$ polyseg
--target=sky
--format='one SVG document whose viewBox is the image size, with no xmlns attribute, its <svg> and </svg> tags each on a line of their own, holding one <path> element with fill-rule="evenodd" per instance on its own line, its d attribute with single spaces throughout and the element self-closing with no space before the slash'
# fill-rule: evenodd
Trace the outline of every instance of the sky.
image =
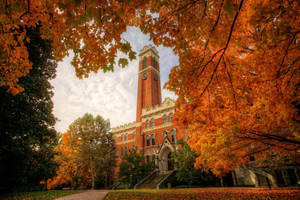
<svg viewBox="0 0 300 200">
<path fill-rule="evenodd" d="M 54 88 L 54 95 L 52 99 L 54 104 L 54 114 L 57 119 L 55 127 L 57 131 L 64 133 L 72 122 L 86 113 L 90 113 L 95 116 L 100 115 L 105 119 L 109 119 L 112 127 L 135 121 L 136 116 L 138 65 L 138 58 L 129 62 L 128 66 L 124 68 L 116 66 L 113 72 L 108 72 L 104 73 L 100 70 L 97 74 L 91 73 L 89 78 L 81 79 L 76 77 L 74 67 L 71 65 L 72 53 L 62 61 L 58 63 L 56 78 L 50 81 Z M 167 48 L 160 46 L 155 46 L 148 35 L 143 34 L 138 28 L 132 27 L 128 27 L 126 32 L 122 36 L 123 39 L 129 41 L 134 51 L 138 53 L 144 46 L 150 44 L 156 47 L 159 53 L 160 73 L 161 78 L 162 100 L 168 97 L 176 99 L 175 95 L 170 91 L 163 89 L 163 86 L 168 79 L 170 71 L 173 66 L 178 65 L 178 56 L 174 55 L 171 48 Z"/>
</svg>

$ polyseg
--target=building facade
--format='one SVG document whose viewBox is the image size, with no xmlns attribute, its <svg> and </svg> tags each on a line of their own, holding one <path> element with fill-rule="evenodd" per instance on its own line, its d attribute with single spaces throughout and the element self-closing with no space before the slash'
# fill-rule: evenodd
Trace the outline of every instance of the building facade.
<svg viewBox="0 0 300 200">
<path fill-rule="evenodd" d="M 139 54 L 138 81 L 137 104 L 136 121 L 128 124 L 117 127 L 111 129 L 116 142 L 118 160 L 118 164 L 121 162 L 122 156 L 129 152 L 130 149 L 135 148 L 139 151 L 142 151 L 145 157 L 145 162 L 155 162 L 156 167 L 162 172 L 172 170 L 173 168 L 169 161 L 170 153 L 177 148 L 176 141 L 182 138 L 186 138 L 183 130 L 181 130 L 172 123 L 174 111 L 174 106 L 175 102 L 171 99 L 167 98 L 162 102 L 161 95 L 160 68 L 158 51 L 153 46 L 149 45 L 144 47 Z"/>
<path fill-rule="evenodd" d="M 119 166 L 123 155 L 129 152 L 131 148 L 135 148 L 139 151 L 142 151 L 146 162 L 155 162 L 156 168 L 161 174 L 168 173 L 174 169 L 174 166 L 169 162 L 170 154 L 178 148 L 177 143 L 179 139 L 187 139 L 186 132 L 173 124 L 173 118 L 175 102 L 171 99 L 167 98 L 162 102 L 161 96 L 160 73 L 159 57 L 158 52 L 153 46 L 149 45 L 141 49 L 139 56 L 138 79 L 137 108 L 136 119 L 137 121 L 114 128 L 112 130 L 116 144 L 118 160 L 116 165 Z M 228 175 L 229 183 L 227 186 L 237 185 L 260 186 L 279 186 L 294 185 L 300 182 L 300 170 L 294 166 L 282 166 L 269 168 L 255 167 L 249 165 L 245 165 L 237 168 Z M 119 168 L 117 166 L 116 175 Z"/>
</svg>

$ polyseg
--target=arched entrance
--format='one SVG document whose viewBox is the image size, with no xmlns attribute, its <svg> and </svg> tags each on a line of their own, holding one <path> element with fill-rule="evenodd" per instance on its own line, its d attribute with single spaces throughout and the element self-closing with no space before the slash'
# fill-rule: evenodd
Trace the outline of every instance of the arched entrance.
<svg viewBox="0 0 300 200">
<path fill-rule="evenodd" d="M 171 161 L 170 162 L 171 154 L 172 150 L 167 146 L 166 146 L 160 151 L 159 158 L 159 169 L 161 172 L 165 172 L 171 170 L 175 169 L 174 168 L 174 167 Z"/>
</svg>

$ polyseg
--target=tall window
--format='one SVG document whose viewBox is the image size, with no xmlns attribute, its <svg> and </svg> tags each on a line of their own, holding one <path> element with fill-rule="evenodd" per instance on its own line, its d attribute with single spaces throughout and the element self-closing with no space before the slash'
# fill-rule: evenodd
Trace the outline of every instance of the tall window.
<svg viewBox="0 0 300 200">
<path fill-rule="evenodd" d="M 125 137 L 125 141 L 129 140 L 128 139 L 128 134 L 126 134 Z"/>
<path fill-rule="evenodd" d="M 122 134 L 121 136 L 121 141 L 125 140 L 124 139 L 124 136 Z"/>
<path fill-rule="evenodd" d="M 172 142 L 175 142 L 176 141 L 176 137 L 175 130 L 173 128 L 171 131 L 171 138 Z"/>
<path fill-rule="evenodd" d="M 173 119 L 173 113 L 170 113 L 169 116 L 169 121 L 171 122 Z"/>
<path fill-rule="evenodd" d="M 146 56 L 145 58 L 144 56 L 143 63 L 143 68 L 146 68 L 147 62 Z"/>
<path fill-rule="evenodd" d="M 155 121 L 154 123 L 154 119 L 151 119 L 151 127 L 154 127 Z"/>
<path fill-rule="evenodd" d="M 133 139 L 136 139 L 136 132 L 134 132 L 133 135 Z"/>
<path fill-rule="evenodd" d="M 125 146 L 125 154 L 127 154 L 128 148 L 127 150 L 127 146 Z"/>
<path fill-rule="evenodd" d="M 153 67 L 156 68 L 156 61 L 154 57 L 153 58 Z"/>
<path fill-rule="evenodd" d="M 121 147 L 121 157 L 123 154 L 123 147 Z"/>
<path fill-rule="evenodd" d="M 163 123 L 166 123 L 167 121 L 167 116 L 165 115 L 163 115 Z"/>
<path fill-rule="evenodd" d="M 152 134 L 151 137 L 152 141 L 152 145 L 155 145 L 155 134 Z"/>
<path fill-rule="evenodd" d="M 149 128 L 149 120 L 146 120 L 146 128 Z"/>
<path fill-rule="evenodd" d="M 155 162 L 155 155 L 152 155 L 152 162 Z"/>
<path fill-rule="evenodd" d="M 150 138 L 148 134 L 146 137 L 146 145 L 149 146 L 150 146 Z"/>
<path fill-rule="evenodd" d="M 150 156 L 148 154 L 146 157 L 146 162 L 149 163 L 150 161 Z"/>
</svg>

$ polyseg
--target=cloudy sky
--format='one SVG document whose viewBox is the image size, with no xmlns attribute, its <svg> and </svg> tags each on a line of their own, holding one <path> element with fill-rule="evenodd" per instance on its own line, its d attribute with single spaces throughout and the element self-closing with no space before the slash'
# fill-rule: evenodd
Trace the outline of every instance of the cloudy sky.
<svg viewBox="0 0 300 200">
<path fill-rule="evenodd" d="M 56 124 L 56 130 L 62 132 L 66 131 L 71 123 L 76 119 L 83 116 L 86 113 L 90 113 L 94 115 L 101 115 L 106 119 L 110 119 L 111 125 L 113 127 L 135 121 L 136 115 L 137 89 L 138 61 L 137 59 L 129 63 L 129 66 L 123 69 L 122 68 L 116 67 L 114 72 L 108 72 L 104 73 L 100 71 L 97 74 L 91 73 L 88 79 L 78 79 L 75 74 L 75 71 L 71 64 L 72 55 L 58 64 L 57 75 L 51 82 L 54 87 L 54 95 L 53 99 L 54 105 L 54 114 L 58 120 Z M 156 47 L 160 55 L 161 85 L 163 88 L 164 83 L 168 80 L 170 70 L 173 66 L 178 64 L 178 57 L 173 54 L 172 49 L 160 46 Z M 134 51 L 138 53 L 145 45 L 154 44 L 149 39 L 149 35 L 145 35 L 137 28 L 129 27 L 126 33 L 123 34 L 123 38 L 130 42 Z M 174 94 L 162 88 L 162 96 L 163 100 L 167 97 L 175 98 Z"/>
</svg>

